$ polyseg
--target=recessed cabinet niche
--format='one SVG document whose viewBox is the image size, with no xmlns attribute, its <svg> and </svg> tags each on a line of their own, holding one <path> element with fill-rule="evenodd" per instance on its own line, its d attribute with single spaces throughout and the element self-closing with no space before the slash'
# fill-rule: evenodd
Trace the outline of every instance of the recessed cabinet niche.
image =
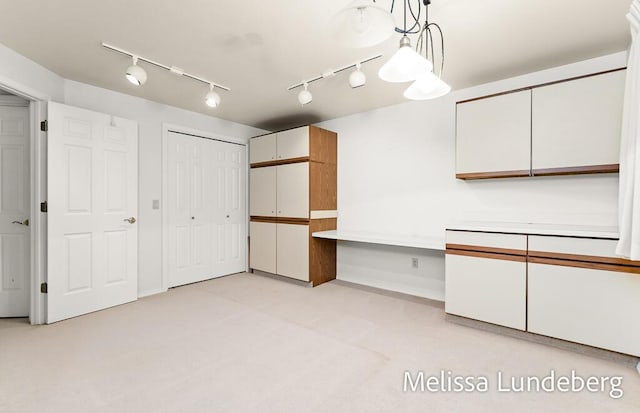
<svg viewBox="0 0 640 413">
<path fill-rule="evenodd" d="M 311 238 L 312 232 L 336 229 L 337 221 L 337 134 L 311 125 L 254 138 L 250 140 L 250 224 L 250 268 L 308 282 L 315 286 L 336 278 L 336 241 Z"/>
<path fill-rule="evenodd" d="M 460 179 L 474 179 L 618 172 L 619 168 L 619 147 L 626 70 L 620 69 L 529 88 L 497 95 L 458 102 L 456 121 L 456 177 Z"/>
</svg>

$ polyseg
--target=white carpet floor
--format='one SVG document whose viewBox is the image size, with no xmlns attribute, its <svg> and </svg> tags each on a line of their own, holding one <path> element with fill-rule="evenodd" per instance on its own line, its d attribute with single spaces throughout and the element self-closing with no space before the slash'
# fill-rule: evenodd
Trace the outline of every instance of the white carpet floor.
<svg viewBox="0 0 640 413">
<path fill-rule="evenodd" d="M 0 320 L 0 412 L 296 412 L 546 412 L 640 412 L 640 377 L 633 367 L 447 322 L 441 305 L 422 300 L 382 294 L 334 282 L 311 289 L 258 275 L 241 274 L 174 289 L 133 303 L 46 326 L 29 326 L 24 319 Z M 549 376 L 551 369 L 558 375 L 569 375 L 573 369 L 581 378 L 621 376 L 624 396 L 614 400 L 608 391 L 585 392 L 498 392 L 497 372 L 502 370 L 506 382 L 510 377 Z M 488 392 L 403 392 L 404 371 L 438 376 L 441 370 L 460 376 L 487 376 L 489 384 Z"/>
</svg>

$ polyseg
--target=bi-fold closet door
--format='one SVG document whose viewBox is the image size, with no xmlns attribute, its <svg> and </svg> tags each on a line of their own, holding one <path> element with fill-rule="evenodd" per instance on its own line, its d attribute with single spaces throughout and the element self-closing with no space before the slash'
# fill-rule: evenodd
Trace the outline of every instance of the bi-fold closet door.
<svg viewBox="0 0 640 413">
<path fill-rule="evenodd" d="M 246 146 L 187 135 L 175 132 L 168 132 L 167 170 L 168 257 L 168 286 L 172 287 L 244 271 L 246 267 L 246 180 L 245 168 Z"/>
</svg>

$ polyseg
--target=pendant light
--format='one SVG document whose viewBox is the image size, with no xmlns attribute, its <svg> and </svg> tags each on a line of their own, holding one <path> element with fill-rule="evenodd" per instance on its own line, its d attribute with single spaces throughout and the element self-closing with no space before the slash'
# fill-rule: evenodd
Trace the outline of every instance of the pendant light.
<svg viewBox="0 0 640 413">
<path fill-rule="evenodd" d="M 349 5 L 334 16 L 332 20 L 332 34 L 339 44 L 345 47 L 360 48 L 372 46 L 380 43 L 389 38 L 393 33 L 395 23 L 392 15 L 389 11 L 378 5 L 372 0 L 354 0 Z"/>
<path fill-rule="evenodd" d="M 399 49 L 380 69 L 378 73 L 379 77 L 383 80 L 389 82 L 399 83 L 412 81 L 416 79 L 420 73 L 428 71 L 432 69 L 432 63 L 412 49 L 409 37 L 406 35 L 410 32 L 407 28 L 407 2 L 411 0 L 404 0 L 404 23 L 403 30 L 398 29 L 403 35 L 400 41 Z"/>
<path fill-rule="evenodd" d="M 133 84 L 137 86 L 141 86 L 145 83 L 147 79 L 147 75 L 144 69 L 137 65 L 138 60 L 138 56 L 132 56 L 132 61 L 133 61 L 132 65 L 127 68 L 125 75 L 128 81 Z"/>
<path fill-rule="evenodd" d="M 438 75 L 434 74 L 433 67 L 426 71 L 421 72 L 416 79 L 405 91 L 403 95 L 408 99 L 413 100 L 423 100 L 434 99 L 445 95 L 451 91 L 451 86 L 442 80 L 442 76 L 444 67 L 444 40 L 442 30 L 438 24 L 428 22 L 428 7 L 430 0 L 425 0 L 426 12 L 426 19 L 418 40 L 418 45 L 421 51 L 423 44 L 425 49 L 425 56 L 429 59 L 429 45 L 432 44 L 431 53 L 431 61 L 435 62 L 435 56 L 433 44 L 433 31 L 438 33 L 440 37 L 441 50 L 440 61 L 440 69 Z"/>
</svg>

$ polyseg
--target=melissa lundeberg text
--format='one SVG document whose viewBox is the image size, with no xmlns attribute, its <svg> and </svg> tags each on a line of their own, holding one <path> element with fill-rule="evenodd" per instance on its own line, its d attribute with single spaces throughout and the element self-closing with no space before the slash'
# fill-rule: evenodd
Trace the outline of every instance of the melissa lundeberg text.
<svg viewBox="0 0 640 413">
<path fill-rule="evenodd" d="M 559 375 L 554 370 L 550 370 L 549 374 L 544 376 L 514 376 L 505 374 L 501 371 L 496 372 L 495 387 L 492 386 L 488 376 L 457 375 L 447 370 L 441 370 L 437 375 L 428 375 L 421 371 L 413 373 L 405 370 L 403 384 L 403 392 L 429 392 L 436 393 L 440 392 L 465 393 L 477 392 L 482 393 L 487 392 L 494 388 L 499 393 L 577 393 L 581 392 L 600 393 L 607 393 L 610 398 L 617 399 L 623 397 L 624 392 L 621 386 L 623 381 L 623 376 L 601 376 L 595 375 L 583 377 L 574 370 L 565 375 Z"/>
</svg>

